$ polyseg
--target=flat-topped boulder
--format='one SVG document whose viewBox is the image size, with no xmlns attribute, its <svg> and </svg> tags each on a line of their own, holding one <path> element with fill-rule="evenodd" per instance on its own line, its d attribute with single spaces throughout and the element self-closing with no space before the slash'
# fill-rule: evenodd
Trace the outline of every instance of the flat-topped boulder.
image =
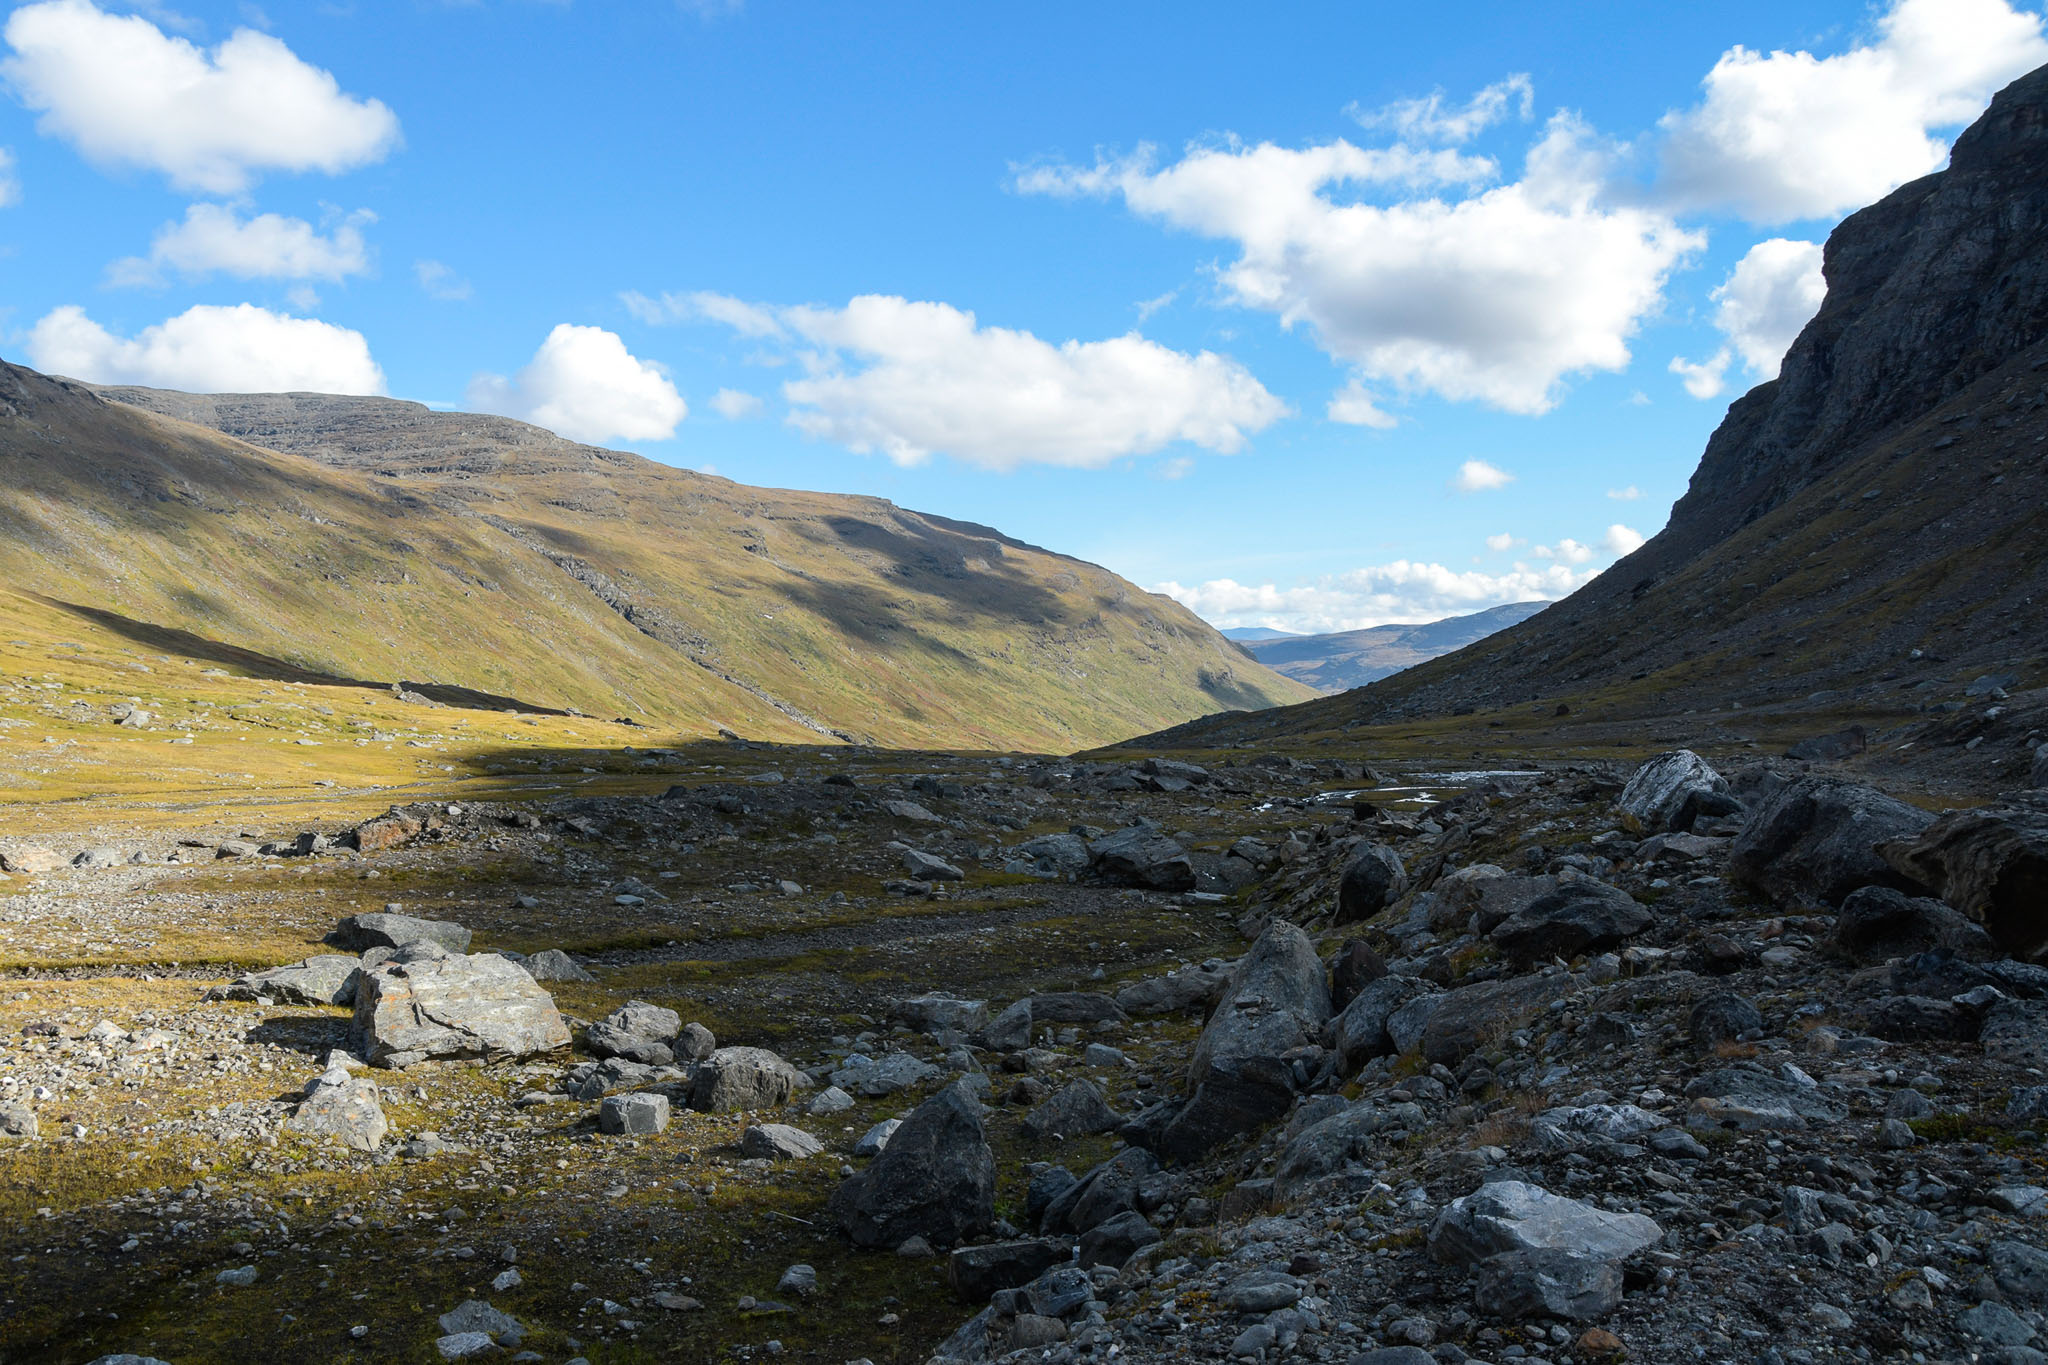
<svg viewBox="0 0 2048 1365">
<path fill-rule="evenodd" d="M 431 942 L 417 942 L 398 949 L 393 956 L 363 971 L 358 987 L 354 1025 L 360 1055 L 375 1066 L 399 1068 L 424 1060 L 468 1059 L 513 1060 L 569 1047 L 571 1035 L 551 997 L 517 964 L 493 954 L 468 955 L 450 952 Z"/>
<path fill-rule="evenodd" d="M 320 954 L 296 963 L 242 975 L 208 992 L 208 999 L 247 1001 L 268 1000 L 276 1003 L 314 1005 L 353 1005 L 356 995 L 360 965 L 358 957 L 339 954 Z"/>
<path fill-rule="evenodd" d="M 431 942 L 454 954 L 467 954 L 473 935 L 466 927 L 451 921 L 429 920 L 391 912 L 376 912 L 345 917 L 323 940 L 345 951 L 360 953 L 373 948 L 400 948 L 419 942 Z"/>
</svg>

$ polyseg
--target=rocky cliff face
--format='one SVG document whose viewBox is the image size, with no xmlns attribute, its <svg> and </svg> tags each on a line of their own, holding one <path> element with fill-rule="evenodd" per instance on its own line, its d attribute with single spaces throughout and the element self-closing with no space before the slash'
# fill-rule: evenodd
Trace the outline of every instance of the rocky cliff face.
<svg viewBox="0 0 2048 1365">
<path fill-rule="evenodd" d="M 1730 707 L 1794 707 L 1818 693 L 1832 706 L 1921 710 L 1983 673 L 2040 673 L 2039 641 L 2048 622 L 2048 477 L 2041 454 L 2048 437 L 2048 317 L 2048 67 L 2010 85 L 1955 145 L 1950 168 L 1911 184 L 1842 222 L 1826 243 L 1827 300 L 1786 355 L 1780 376 L 1733 403 L 1665 530 L 1587 587 L 1521 625 L 1355 693 L 1257 720 L 1226 720 L 1180 732 L 1187 739 L 1234 740 L 1525 704 L 1596 701 L 1605 717 L 1642 717 Z"/>
</svg>

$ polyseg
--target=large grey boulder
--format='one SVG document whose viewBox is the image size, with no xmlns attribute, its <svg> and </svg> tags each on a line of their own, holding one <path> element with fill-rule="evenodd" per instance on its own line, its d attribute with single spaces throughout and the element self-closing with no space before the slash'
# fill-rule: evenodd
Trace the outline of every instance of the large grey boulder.
<svg viewBox="0 0 2048 1365">
<path fill-rule="evenodd" d="M 571 1034 L 549 995 L 520 966 L 493 954 L 466 955 L 445 950 L 431 942 L 416 942 L 361 973 L 353 1021 L 358 1053 L 374 1065 L 396 1068 L 429 1059 L 480 1058 L 490 1060 L 518 1059 L 568 1047 Z"/>
<path fill-rule="evenodd" d="M 1073 1138 L 1110 1131 L 1119 1125 L 1120 1119 L 1110 1108 L 1100 1089 L 1087 1079 L 1076 1079 L 1046 1099 L 1027 1114 L 1020 1127 L 1026 1137 L 1038 1141 Z"/>
<path fill-rule="evenodd" d="M 803 1129 L 783 1124 L 752 1125 L 743 1132 L 740 1147 L 743 1157 L 771 1160 L 805 1160 L 820 1154 L 824 1149 L 821 1142 Z"/>
<path fill-rule="evenodd" d="M 1289 1054 L 1317 1048 L 1332 1011 L 1322 964 L 1312 942 L 1300 928 L 1283 920 L 1274 922 L 1239 963 L 1223 999 L 1196 1044 L 1188 1074 L 1190 1098 L 1185 1107 L 1156 1133 L 1157 1151 L 1174 1161 L 1193 1161 L 1227 1138 L 1248 1132 L 1287 1111 L 1302 1080 Z"/>
<path fill-rule="evenodd" d="M 546 949 L 528 957 L 523 964 L 536 981 L 593 982 L 596 978 L 560 949 Z"/>
<path fill-rule="evenodd" d="M 1490 938 L 1513 963 L 1524 968 L 1553 957 L 1567 959 L 1614 946 L 1650 927 L 1653 915 L 1625 891 L 1594 879 L 1576 878 L 1561 881 L 1556 889 L 1538 898 L 1491 930 Z"/>
<path fill-rule="evenodd" d="M 1623 1273 L 1616 1261 L 1559 1250 L 1535 1250 L 1502 1253 L 1480 1263 L 1474 1303 L 1486 1316 L 1510 1322 L 1532 1317 L 1544 1317 L 1584 1322 L 1599 1320 L 1619 1306 L 1623 1295 Z"/>
<path fill-rule="evenodd" d="M 1043 1237 L 957 1248 L 950 1254 L 947 1270 L 948 1284 L 965 1303 L 984 1303 L 999 1290 L 1023 1287 L 1071 1256 L 1070 1244 Z"/>
<path fill-rule="evenodd" d="M 1355 1171 L 1378 1179 L 1364 1168 L 1375 1137 L 1389 1131 L 1421 1132 L 1429 1123 L 1423 1111 L 1414 1103 L 1384 1104 L 1362 1100 L 1295 1133 L 1282 1148 L 1272 1176 L 1275 1193 L 1287 1201 L 1310 1193 L 1319 1183 L 1342 1178 Z"/>
<path fill-rule="evenodd" d="M 1637 833 L 1690 832 L 1695 820 L 1703 816 L 1731 813 L 1741 807 L 1729 793 L 1729 783 L 1693 751 L 1683 749 L 1659 755 L 1646 763 L 1633 774 L 1616 803 L 1626 825 Z"/>
<path fill-rule="evenodd" d="M 1378 914 L 1402 895 L 1407 888 L 1408 880 L 1401 858 L 1393 849 L 1382 844 L 1368 844 L 1359 850 L 1345 868 L 1339 879 L 1337 912 L 1332 923 L 1346 924 L 1368 919 Z"/>
<path fill-rule="evenodd" d="M 1040 1232 L 1050 1235 L 1062 1232 L 1081 1234 L 1125 1212 L 1138 1208 L 1141 1186 L 1160 1171 L 1158 1162 L 1147 1150 L 1130 1146 L 1097 1166 L 1047 1200 L 1039 1217 Z"/>
<path fill-rule="evenodd" d="M 2048 952 L 2048 811 L 2016 807 L 1950 811 L 1916 834 L 1884 844 L 1880 852 L 1898 873 L 1933 890 L 1949 904 L 1984 928 L 1999 947 L 2012 955 L 2033 960 Z"/>
<path fill-rule="evenodd" d="M 829 1077 L 830 1084 L 850 1093 L 878 1098 L 923 1084 L 944 1074 L 939 1069 L 906 1052 L 888 1052 L 877 1060 L 862 1054 L 851 1054 Z"/>
<path fill-rule="evenodd" d="M 1814 1083 L 1773 1073 L 1751 1063 L 1738 1063 L 1704 1074 L 1687 1085 L 1684 1093 L 1691 1101 L 1686 1126 L 1696 1129 L 1723 1128 L 1745 1131 L 1796 1130 L 1842 1122 L 1848 1115 L 1846 1106 L 1832 1101 Z"/>
<path fill-rule="evenodd" d="M 965 874 L 959 867 L 937 856 L 912 847 L 904 847 L 901 851 L 903 866 L 910 877 L 921 882 L 947 881 L 964 881 Z"/>
<path fill-rule="evenodd" d="M 639 1000 L 631 1000 L 586 1029 L 584 1041 L 589 1051 L 599 1057 L 621 1057 L 650 1066 L 668 1065 L 675 1059 L 671 1046 L 683 1026 L 680 1016 L 674 1011 Z"/>
<path fill-rule="evenodd" d="M 670 1119 L 670 1104 L 667 1095 L 651 1092 L 637 1092 L 603 1098 L 599 1111 L 600 1132 L 615 1135 L 654 1135 L 665 1131 Z"/>
<path fill-rule="evenodd" d="M 880 1155 L 864 1170 L 843 1181 L 834 1192 L 827 1207 L 843 1231 L 859 1247 L 894 1248 L 916 1236 L 935 1247 L 953 1246 L 990 1229 L 994 1223 L 995 1159 L 986 1142 L 979 1103 L 963 1083 L 944 1088 L 918 1108 L 893 1135 Z"/>
<path fill-rule="evenodd" d="M 919 1032 L 931 1034 L 946 1030 L 968 1033 L 983 1027 L 989 1018 L 986 1000 L 964 999 L 936 992 L 911 997 L 893 999 L 888 1006 L 892 1018 Z"/>
<path fill-rule="evenodd" d="M 1087 842 L 1077 835 L 1067 833 L 1038 836 L 1019 845 L 1005 865 L 1005 870 L 1048 880 L 1065 880 L 1078 875 L 1088 868 L 1091 858 Z"/>
<path fill-rule="evenodd" d="M 1916 881 L 1901 874 L 1877 852 L 1879 844 L 1918 835 L 1935 817 L 1864 784 L 1828 777 L 1805 777 L 1782 787 L 1755 812 L 1729 850 L 1729 870 L 1732 880 L 1785 905 L 1837 907 L 1852 891 L 1864 886 L 1887 885 L 1910 892 L 1919 889 Z"/>
<path fill-rule="evenodd" d="M 1120 830 L 1092 844 L 1090 850 L 1092 865 L 1097 875 L 1112 884 L 1168 891 L 1191 891 L 1197 884 L 1197 876 L 1187 851 L 1172 839 L 1149 825 L 1137 825 Z"/>
<path fill-rule="evenodd" d="M 323 953 L 293 964 L 241 975 L 234 980 L 208 992 L 208 999 L 247 1001 L 267 999 L 277 1003 L 300 1005 L 353 1005 L 355 998 L 360 965 L 357 956 Z"/>
<path fill-rule="evenodd" d="M 1996 944 L 1984 929 L 1941 901 L 1923 897 L 1909 897 L 1894 888 L 1873 886 L 1857 889 L 1845 899 L 1836 918 L 1829 944 L 1840 953 L 1861 963 L 1879 963 L 1932 950 L 1946 950 L 1970 959 L 1996 956 Z"/>
<path fill-rule="evenodd" d="M 699 1065 L 693 1077 L 689 1106 L 701 1112 L 733 1112 L 781 1106 L 809 1082 L 802 1072 L 770 1050 L 751 1047 L 719 1048 Z"/>
<path fill-rule="evenodd" d="M 1330 1023 L 1330 1044 L 1346 1071 L 1372 1058 L 1399 1051 L 1389 1033 L 1389 1022 L 1397 1012 L 1417 998 L 1436 994 L 1439 988 L 1426 980 L 1413 976 L 1386 975 L 1365 985 Z"/>
<path fill-rule="evenodd" d="M 1228 985 L 1229 971 L 1192 965 L 1164 976 L 1148 978 L 1125 985 L 1117 991 L 1114 998 L 1117 1005 L 1130 1015 L 1148 1015 L 1178 1013 L 1206 1007 L 1217 999 Z"/>
<path fill-rule="evenodd" d="M 297 1107 L 283 1125 L 286 1131 L 305 1137 L 331 1140 L 356 1151 L 376 1152 L 388 1132 L 388 1124 L 379 1102 L 379 1087 L 372 1078 L 353 1076 L 343 1067 L 335 1067 L 309 1082 Z"/>
<path fill-rule="evenodd" d="M 1485 1184 L 1475 1193 L 1453 1200 L 1438 1216 L 1428 1235 L 1428 1254 L 1441 1263 L 1474 1265 L 1503 1253 L 1542 1251 L 1561 1252 L 1600 1261 L 1620 1261 L 1660 1242 L 1664 1231 L 1654 1220 L 1637 1214 L 1616 1212 L 1552 1193 L 1538 1186 L 1513 1179 Z"/>
<path fill-rule="evenodd" d="M 423 941 L 433 943 L 455 954 L 467 954 L 472 940 L 471 931 L 458 923 L 423 919 L 401 914 L 379 912 L 350 916 L 341 920 L 325 939 L 327 943 L 349 952 L 360 953 L 373 948 L 400 948 Z"/>
<path fill-rule="evenodd" d="M 1417 1045 L 1429 1062 L 1454 1067 L 1497 1036 L 1521 1027 L 1546 1012 L 1552 1003 L 1578 988 L 1577 977 L 1540 975 L 1499 979 L 1460 987 L 1429 999 L 1435 1002 Z"/>
</svg>

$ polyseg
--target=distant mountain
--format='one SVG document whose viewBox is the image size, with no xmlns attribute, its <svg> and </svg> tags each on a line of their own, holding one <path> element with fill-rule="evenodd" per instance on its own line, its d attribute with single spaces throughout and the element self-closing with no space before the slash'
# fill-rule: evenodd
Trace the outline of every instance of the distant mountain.
<svg viewBox="0 0 2048 1365">
<path fill-rule="evenodd" d="M 2048 66 L 2009 85 L 1953 144 L 1948 168 L 1908 184 L 1841 222 L 1824 247 L 1825 301 L 1783 358 L 1779 375 L 1732 403 L 1664 530 L 1580 590 L 1529 621 L 1359 691 L 1256 718 L 1216 717 L 1174 731 L 1175 744 L 1230 744 L 1465 713 L 1590 715 L 1607 722 L 1708 713 L 1859 709 L 1933 717 L 1886 752 L 1895 763 L 1950 745 L 2001 779 L 2026 777 L 2028 737 L 2048 722 L 2048 709 L 2016 701 L 1976 712 L 1959 700 L 1973 680 L 1992 676 L 2018 695 L 2048 678 L 2048 273 Z"/>
<path fill-rule="evenodd" d="M 1274 631 L 1257 640 L 1235 635 L 1262 664 L 1327 693 L 1339 693 L 1368 684 L 1456 650 L 1529 618 L 1550 604 L 1539 600 L 1499 606 L 1477 613 L 1420 624 L 1393 624 L 1347 632 L 1310 636 L 1289 636 Z"/>
<path fill-rule="evenodd" d="M 1275 640 L 1305 638 L 1297 633 L 1283 631 L 1262 627 L 1237 627 L 1224 629 L 1221 633 L 1228 639 L 1240 642 L 1259 642 Z"/>
<path fill-rule="evenodd" d="M 180 633 L 181 648 L 311 673 L 486 696 L 495 704 L 623 717 L 668 733 L 710 735 L 720 727 L 763 739 L 1064 751 L 1226 708 L 1261 708 L 1313 694 L 1257 664 L 1178 603 L 1146 592 L 1100 567 L 1036 548 L 984 527 L 909 511 L 881 499 L 754 488 L 573 442 L 517 421 L 385 399 L 316 395 L 210 395 L 91 387 L 0 363 L 0 576 L 13 590 L 142 640 Z"/>
</svg>

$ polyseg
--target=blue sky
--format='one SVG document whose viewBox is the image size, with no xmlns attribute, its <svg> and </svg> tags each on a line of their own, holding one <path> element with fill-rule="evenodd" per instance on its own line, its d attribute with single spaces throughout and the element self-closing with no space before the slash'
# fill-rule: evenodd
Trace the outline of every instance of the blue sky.
<svg viewBox="0 0 2048 1365">
<path fill-rule="evenodd" d="M 1941 164 L 1948 141 L 2003 83 L 2048 59 L 2039 13 L 2006 0 L 1639 4 L 845 6 L 764 0 L 122 5 L 46 0 L 8 8 L 1 32 L 0 350 L 12 359 L 94 380 L 194 389 L 367 391 L 504 413 L 749 483 L 875 494 L 1100 562 L 1225 624 L 1320 630 L 1435 617 L 1569 590 L 1660 527 L 1730 398 L 1766 376 L 1819 297 L 1819 243 L 1844 213 Z"/>
</svg>

